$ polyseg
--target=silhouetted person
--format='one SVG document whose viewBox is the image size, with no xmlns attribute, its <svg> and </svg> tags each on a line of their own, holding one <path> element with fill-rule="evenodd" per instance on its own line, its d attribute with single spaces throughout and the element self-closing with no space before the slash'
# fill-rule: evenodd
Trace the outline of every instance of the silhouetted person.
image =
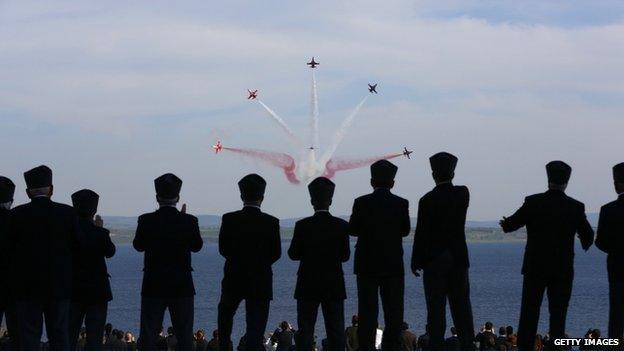
<svg viewBox="0 0 624 351">
<path fill-rule="evenodd" d="M 11 253 L 7 246 L 9 218 L 10 212 L 13 202 L 15 190 L 15 184 L 8 178 L 0 176 L 0 265 L 6 270 L 10 263 L 10 257 Z M 11 295 L 9 284 L 8 274 L 5 274 L 5 278 L 0 280 L 0 325 L 4 316 L 8 333 L 9 340 L 4 341 L 10 343 L 11 350 L 18 350 L 17 337 L 18 330 L 17 325 L 17 320 L 15 308 L 15 300 Z"/>
<path fill-rule="evenodd" d="M 298 336 L 296 345 L 298 351 L 311 351 L 314 338 L 314 333 L 319 305 L 322 310 L 325 323 L 328 351 L 344 351 L 345 347 L 344 324 L 344 302 L 346 294 L 342 263 L 348 261 L 350 254 L 348 230 L 348 223 L 342 219 L 332 216 L 329 211 L 335 188 L 335 184 L 327 178 L 320 177 L 313 180 L 308 187 L 315 214 L 296 223 L 292 240 L 288 253 L 291 259 L 300 261 L 295 294 L 297 301 L 297 314 Z"/>
<path fill-rule="evenodd" d="M 169 310 L 173 329 L 177 338 L 179 351 L 190 351 L 193 347 L 193 327 L 195 290 L 192 276 L 191 253 L 200 251 L 203 245 L 197 218 L 177 210 L 176 205 L 179 201 L 182 182 L 177 176 L 169 173 L 159 177 L 154 181 L 159 209 L 154 212 L 140 215 L 133 245 L 136 250 L 144 253 L 144 270 L 142 290 L 139 350 L 155 350 L 159 333 L 161 329 L 165 310 Z"/>
<path fill-rule="evenodd" d="M 68 328 L 69 311 L 71 292 L 72 268 L 71 260 L 74 252 L 80 248 L 81 233 L 78 224 L 78 220 L 72 207 L 54 202 L 50 199 L 53 193 L 52 172 L 47 166 L 40 166 L 24 173 L 28 195 L 31 201 L 12 210 L 9 229 L 8 248 L 11 252 L 11 284 L 16 303 L 20 349 L 27 351 L 39 351 L 41 346 L 42 326 L 45 321 L 50 350 L 69 350 Z"/>
<path fill-rule="evenodd" d="M 358 333 L 359 315 L 353 315 L 352 317 L 351 326 L 347 327 L 345 331 L 345 337 L 346 351 L 355 351 L 359 349 L 358 337 Z"/>
<path fill-rule="evenodd" d="M 246 319 L 246 337 L 245 350 L 256 351 L 263 347 L 263 335 L 266 328 L 270 302 L 273 296 L 272 283 L 272 264 L 281 257 L 280 227 L 278 219 L 262 212 L 260 207 L 263 200 L 266 186 L 265 180 L 257 174 L 251 174 L 242 178 L 238 183 L 244 207 L 239 211 L 228 213 L 223 216 L 219 236 L 219 252 L 225 259 L 224 274 L 218 311 L 219 351 L 232 351 L 231 333 L 234 315 L 240 303 L 245 299 Z"/>
<path fill-rule="evenodd" d="M 507 350 L 508 347 L 507 342 L 508 336 L 506 328 L 503 326 L 502 325 L 499 329 L 499 334 L 496 339 L 496 344 L 497 346 L 502 345 L 504 345 Z"/>
<path fill-rule="evenodd" d="M 487 342 L 485 341 L 491 337 L 494 337 L 494 340 L 496 340 L 496 334 L 494 333 L 493 326 L 492 322 L 487 321 L 481 331 L 476 335 L 475 340 L 475 341 L 479 342 L 479 350 L 482 351 L 486 349 Z"/>
<path fill-rule="evenodd" d="M 596 246 L 607 254 L 607 264 L 609 284 L 609 321 L 608 338 L 624 339 L 624 162 L 613 167 L 613 174 L 615 190 L 619 196 L 616 200 L 605 205 L 601 208 L 596 240 Z"/>
<path fill-rule="evenodd" d="M 469 204 L 469 192 L 466 186 L 457 186 L 452 183 L 458 159 L 449 153 L 441 152 L 430 157 L 433 178 L 436 184 L 434 188 L 420 199 L 412 254 L 411 269 L 418 276 L 418 270 L 423 270 L 423 283 L 427 308 L 427 323 L 430 328 L 430 349 L 436 351 L 443 349 L 446 326 L 446 302 L 448 298 L 451 313 L 461 344 L 462 351 L 473 349 L 474 330 L 469 285 L 469 263 L 465 232 L 466 215 Z"/>
<path fill-rule="evenodd" d="M 420 335 L 418 338 L 418 346 L 419 350 L 423 351 L 427 351 L 430 350 L 430 328 L 429 324 L 425 324 L 425 334 Z"/>
<path fill-rule="evenodd" d="M 349 228 L 350 235 L 357 237 L 357 241 L 354 258 L 354 271 L 357 276 L 359 322 L 358 333 L 360 351 L 375 351 L 375 339 L 380 295 L 384 312 L 385 329 L 382 348 L 387 351 L 398 351 L 404 308 L 404 272 L 402 239 L 409 234 L 410 229 L 409 206 L 408 201 L 391 193 L 398 168 L 387 160 L 380 160 L 371 165 L 371 185 L 374 189 L 373 193 L 357 198 L 354 203 Z"/>
<path fill-rule="evenodd" d="M 271 337 L 271 342 L 276 345 L 276 351 L 289 351 L 294 345 L 295 332 L 292 329 L 290 325 L 287 321 L 282 321 L 279 326 L 279 328 L 275 331 Z"/>
<path fill-rule="evenodd" d="M 522 301 L 518 332 L 518 346 L 520 350 L 533 350 L 543 296 L 546 290 L 548 296 L 550 317 L 550 335 L 552 339 L 564 337 L 566 315 L 572 288 L 573 276 L 574 237 L 578 233 L 583 249 L 587 251 L 593 242 L 594 232 L 586 218 L 584 204 L 566 195 L 565 191 L 571 174 L 571 167 L 561 161 L 552 161 L 546 165 L 549 187 L 549 191 L 527 197 L 521 208 L 509 218 L 503 218 L 501 225 L 505 233 L 514 231 L 526 225 L 527 233 L 527 240 L 522 269 L 523 281 Z"/>
<path fill-rule="evenodd" d="M 461 343 L 458 336 L 457 331 L 455 327 L 451 327 L 450 330 L 451 336 L 445 340 L 444 350 L 448 351 L 460 351 L 461 349 Z"/>
<path fill-rule="evenodd" d="M 197 346 L 197 351 L 205 351 L 203 350 L 217 351 L 219 350 L 219 335 L 218 330 L 214 330 L 212 334 L 212 337 L 210 341 L 208 341 L 206 347 L 202 350 L 200 347 L 200 343 L 198 341 Z"/>
<path fill-rule="evenodd" d="M 412 333 L 409 329 L 409 325 L 407 322 L 403 322 L 402 324 L 400 340 L 400 344 L 399 351 L 416 351 L 418 347 L 418 344 L 416 335 Z"/>
<path fill-rule="evenodd" d="M 112 294 L 105 259 L 112 257 L 115 253 L 115 247 L 110 238 L 110 232 L 103 227 L 102 219 L 98 216 L 94 218 L 97 212 L 99 198 L 98 194 L 86 188 L 71 195 L 74 208 L 79 217 L 79 225 L 83 235 L 83 247 L 74 254 L 73 267 L 72 294 L 69 323 L 70 350 L 74 350 L 84 321 L 86 332 L 86 350 L 102 350 L 102 338 L 106 321 L 108 302 L 112 300 Z"/>
</svg>

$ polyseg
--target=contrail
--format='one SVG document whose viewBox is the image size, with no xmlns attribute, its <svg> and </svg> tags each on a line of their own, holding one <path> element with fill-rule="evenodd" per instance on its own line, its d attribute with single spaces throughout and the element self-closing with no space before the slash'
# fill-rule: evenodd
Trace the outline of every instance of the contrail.
<svg viewBox="0 0 624 351">
<path fill-rule="evenodd" d="M 369 96 L 369 94 L 360 101 L 360 102 L 347 118 L 344 120 L 341 126 L 337 131 L 330 146 L 326 151 L 320 161 L 323 163 L 328 162 L 331 158 L 344 137 L 347 131 L 352 124 L 355 118 L 362 107 L 367 100 Z"/>
<path fill-rule="evenodd" d="M 317 85 L 314 70 L 312 70 L 312 85 L 311 104 L 312 108 L 311 112 L 312 134 L 311 146 L 316 149 L 319 145 L 319 113 L 318 104 Z"/>
<path fill-rule="evenodd" d="M 232 152 L 249 157 L 260 160 L 273 166 L 281 168 L 290 182 L 294 184 L 299 184 L 300 182 L 295 173 L 296 164 L 294 159 L 289 155 L 284 153 L 274 152 L 256 149 L 246 149 L 223 147 L 223 150 Z"/>
<path fill-rule="evenodd" d="M 326 163 L 324 176 L 328 178 L 332 178 L 336 172 L 340 171 L 353 169 L 367 166 L 379 160 L 383 159 L 387 160 L 402 156 L 404 153 L 397 153 L 395 154 L 390 154 L 382 156 L 357 159 L 349 159 L 345 158 L 335 159 L 331 159 Z"/>
<path fill-rule="evenodd" d="M 257 101 L 266 111 L 273 120 L 278 123 L 281 128 L 287 133 L 291 141 L 295 146 L 299 147 L 303 147 L 303 143 L 286 124 L 283 119 L 259 99 L 255 101 Z"/>
</svg>

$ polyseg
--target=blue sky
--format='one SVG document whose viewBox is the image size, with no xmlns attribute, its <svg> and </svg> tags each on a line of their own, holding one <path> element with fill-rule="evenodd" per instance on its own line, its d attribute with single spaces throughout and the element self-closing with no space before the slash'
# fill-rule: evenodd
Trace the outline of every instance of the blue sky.
<svg viewBox="0 0 624 351">
<path fill-rule="evenodd" d="M 194 213 L 217 214 L 239 207 L 236 181 L 247 172 L 259 172 L 270 181 L 265 208 L 281 217 L 300 216 L 310 212 L 305 188 L 289 185 L 279 170 L 225 154 L 211 155 L 210 145 L 219 137 L 226 145 L 292 152 L 280 131 L 265 116 L 260 107 L 245 100 L 246 88 L 260 88 L 263 100 L 284 117 L 295 131 L 305 137 L 309 123 L 310 73 L 303 64 L 314 54 L 322 63 L 317 73 L 320 100 L 321 146 L 329 141 L 336 127 L 364 95 L 366 82 L 379 81 L 381 94 L 369 100 L 338 150 L 338 156 L 365 156 L 397 151 L 405 145 L 415 150 L 414 160 L 396 160 L 400 168 L 396 192 L 411 200 L 414 215 L 418 198 L 431 188 L 427 157 L 444 149 L 460 156 L 456 182 L 469 185 L 472 191 L 471 219 L 494 219 L 513 211 L 527 194 L 544 190 L 544 164 L 551 159 L 563 159 L 575 167 L 569 193 L 587 203 L 590 212 L 614 197 L 610 176 L 611 165 L 623 161 L 621 132 L 624 126 L 624 42 L 624 3 L 617 1 L 395 1 L 330 1 L 296 2 L 279 1 L 181 2 L 157 1 L 56 1 L 52 2 L 0 1 L 0 147 L 4 152 L 0 172 L 18 183 L 18 203 L 25 201 L 22 172 L 44 162 L 55 169 L 56 200 L 68 202 L 71 192 L 88 186 L 101 194 L 101 212 L 110 215 L 134 215 L 155 208 L 152 180 L 163 172 L 173 171 L 184 179 L 183 199 Z M 368 171 L 364 169 L 338 175 L 334 213 L 348 214 L 354 197 L 368 191 Z"/>
</svg>

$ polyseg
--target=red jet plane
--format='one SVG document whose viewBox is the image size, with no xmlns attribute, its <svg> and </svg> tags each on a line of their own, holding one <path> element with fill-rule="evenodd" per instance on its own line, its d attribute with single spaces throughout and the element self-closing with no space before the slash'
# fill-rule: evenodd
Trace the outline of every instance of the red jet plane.
<svg viewBox="0 0 624 351">
<path fill-rule="evenodd" d="M 216 155 L 217 154 L 221 151 L 222 151 L 223 147 L 220 141 L 217 141 L 217 144 L 213 145 L 212 147 L 215 151 Z"/>
</svg>

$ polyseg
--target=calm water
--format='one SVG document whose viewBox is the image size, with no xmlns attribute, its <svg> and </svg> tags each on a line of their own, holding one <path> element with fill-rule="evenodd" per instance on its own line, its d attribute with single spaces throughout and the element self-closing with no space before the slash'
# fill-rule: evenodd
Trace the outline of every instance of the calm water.
<svg viewBox="0 0 624 351">
<path fill-rule="evenodd" d="M 520 305 L 521 281 L 520 270 L 524 243 L 471 243 L 469 247 L 471 258 L 471 294 L 476 328 L 490 320 L 497 326 L 509 324 L 517 328 Z M 606 332 L 608 317 L 608 287 L 604 255 L 594 248 L 585 254 L 578 246 L 575 267 L 576 273 L 573 294 L 568 315 L 568 332 L 575 336 L 582 336 L 589 327 L 598 328 Z M 127 245 L 118 246 L 117 255 L 108 262 L 114 298 L 109 307 L 109 321 L 117 328 L 139 332 L 139 316 L 142 256 Z M 207 243 L 200 253 L 193 255 L 194 276 L 197 293 L 195 301 L 195 329 L 201 328 L 210 331 L 216 328 L 218 301 L 222 276 L 223 260 L 218 253 L 216 244 Z M 290 261 L 285 255 L 274 265 L 274 299 L 271 306 L 268 329 L 273 330 L 281 320 L 287 320 L 296 327 L 296 305 L 293 295 L 296 278 L 297 263 Z M 422 280 L 410 274 L 406 280 L 405 316 L 412 329 L 420 333 L 424 328 L 426 317 Z M 356 284 L 352 269 L 352 260 L 345 265 L 348 298 L 345 306 L 346 320 L 350 322 L 350 316 L 357 312 Z M 244 311 L 241 307 L 235 321 L 233 340 L 237 340 L 244 328 Z M 547 302 L 543 302 L 539 332 L 547 331 Z M 316 330 L 319 336 L 324 335 L 320 312 Z M 411 245 L 405 245 L 406 263 L 411 256 Z M 169 327 L 170 323 L 167 315 L 164 325 Z M 289 244 L 284 243 L 284 253 Z M 380 315 L 380 325 L 384 321 Z"/>
</svg>

